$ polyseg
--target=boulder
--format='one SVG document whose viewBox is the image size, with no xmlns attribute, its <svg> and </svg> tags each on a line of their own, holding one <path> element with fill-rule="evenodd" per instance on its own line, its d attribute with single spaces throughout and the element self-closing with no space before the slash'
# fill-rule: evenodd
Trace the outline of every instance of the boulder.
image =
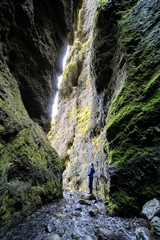
<svg viewBox="0 0 160 240">
<path fill-rule="evenodd" d="M 49 223 L 46 227 L 46 232 L 50 233 L 55 230 L 55 225 L 53 223 Z"/>
<path fill-rule="evenodd" d="M 44 240 L 61 240 L 61 238 L 58 234 L 54 234 L 52 235 L 51 235 L 43 239 Z"/>
<path fill-rule="evenodd" d="M 103 212 L 106 208 L 105 204 L 103 202 L 100 202 L 96 203 L 93 207 L 93 209 L 97 209 L 98 212 Z"/>
<path fill-rule="evenodd" d="M 96 233 L 96 237 L 97 235 L 98 239 L 109 240 L 114 240 L 119 239 L 117 240 L 124 239 L 122 238 L 116 234 L 114 230 L 105 228 L 99 228 Z"/>
<path fill-rule="evenodd" d="M 143 206 L 142 211 L 142 215 L 144 216 L 149 220 L 150 220 L 155 216 L 159 214 L 160 214 L 160 201 L 155 198 L 149 201 Z"/>
<path fill-rule="evenodd" d="M 137 227 L 135 231 L 136 235 L 136 239 L 150 240 L 154 240 L 155 239 L 153 233 L 148 229 L 144 227 L 139 227 L 138 229 Z"/>
<path fill-rule="evenodd" d="M 160 218 L 156 216 L 152 219 L 152 221 L 151 222 L 153 226 L 156 231 L 160 232 Z"/>
</svg>

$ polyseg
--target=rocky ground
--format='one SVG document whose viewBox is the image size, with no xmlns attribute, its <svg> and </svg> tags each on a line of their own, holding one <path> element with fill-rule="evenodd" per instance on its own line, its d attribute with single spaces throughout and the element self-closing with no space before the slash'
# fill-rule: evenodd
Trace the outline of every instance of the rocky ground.
<svg viewBox="0 0 160 240">
<path fill-rule="evenodd" d="M 63 195 L 63 199 L 57 202 L 54 202 L 42 208 L 26 219 L 26 221 L 20 224 L 9 232 L 7 234 L 4 238 L 0 238 L 4 240 L 69 240 L 73 239 L 86 240 L 133 240 L 156 240 L 160 239 L 160 236 L 156 233 L 150 230 L 147 223 L 144 219 L 138 218 L 127 219 L 116 217 L 112 217 L 107 215 L 107 204 L 104 200 L 100 195 L 90 195 L 82 191 L 64 191 Z"/>
</svg>

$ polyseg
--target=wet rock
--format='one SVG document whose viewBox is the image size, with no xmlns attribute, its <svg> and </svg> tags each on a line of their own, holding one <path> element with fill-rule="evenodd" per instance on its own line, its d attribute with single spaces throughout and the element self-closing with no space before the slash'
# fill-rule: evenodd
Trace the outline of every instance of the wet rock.
<svg viewBox="0 0 160 240">
<path fill-rule="evenodd" d="M 55 223 L 50 223 L 45 227 L 46 231 L 46 232 L 50 233 L 56 229 L 55 225 L 53 224 Z"/>
<path fill-rule="evenodd" d="M 96 196 L 93 194 L 89 194 L 87 195 L 82 195 L 81 198 L 85 200 L 96 200 Z"/>
<path fill-rule="evenodd" d="M 73 233 L 71 235 L 72 238 L 75 239 L 79 239 L 81 236 L 81 238 L 85 236 L 85 233 L 83 229 L 81 228 L 77 228 L 79 227 L 75 228 Z"/>
<path fill-rule="evenodd" d="M 86 236 L 81 239 L 83 240 L 98 240 L 96 236 L 92 236 L 86 235 Z"/>
<path fill-rule="evenodd" d="M 116 240 L 121 238 L 117 238 L 117 236 L 114 231 L 114 230 L 103 228 L 99 228 L 96 233 L 96 237 L 97 236 L 99 240 Z"/>
<path fill-rule="evenodd" d="M 152 221 L 151 222 L 155 230 L 158 230 L 156 231 L 160 232 L 160 218 L 156 216 L 152 219 Z"/>
<path fill-rule="evenodd" d="M 155 216 L 159 214 L 160 214 L 160 201 L 155 198 L 154 199 L 149 201 L 143 206 L 142 211 L 142 215 L 143 215 L 149 220 L 150 220 Z"/>
<path fill-rule="evenodd" d="M 99 194 L 96 195 L 96 200 L 99 202 L 104 202 L 104 198 Z"/>
<path fill-rule="evenodd" d="M 144 227 L 139 227 L 138 229 L 137 227 L 135 231 L 137 239 L 150 240 L 155 240 L 155 238 L 152 232 L 148 229 Z"/>
<path fill-rule="evenodd" d="M 83 229 L 78 227 L 74 229 L 74 233 L 73 231 L 71 235 L 72 239 L 89 240 L 97 240 L 97 237 L 93 234 L 89 234 L 87 233 L 85 228 Z"/>
<path fill-rule="evenodd" d="M 52 235 L 51 235 L 43 239 L 44 240 L 61 240 L 61 238 L 58 234 L 54 234 Z"/>
<path fill-rule="evenodd" d="M 107 209 L 106 208 L 106 207 L 104 203 L 103 202 L 100 202 L 96 203 L 93 207 L 93 209 L 97 209 L 98 212 L 102 212 Z"/>
<path fill-rule="evenodd" d="M 72 216 L 73 214 L 73 216 L 77 216 L 77 217 L 82 215 L 79 213 L 81 212 L 73 212 Z"/>
<path fill-rule="evenodd" d="M 0 239 L 7 240 L 32 240 L 30 239 L 39 240 L 51 240 L 56 239 L 57 235 L 61 237 L 62 240 L 69 240 L 73 239 L 82 240 L 100 240 L 104 239 L 111 240 L 140 240 L 144 239 L 136 238 L 135 228 L 140 228 L 140 230 L 136 230 L 138 235 L 145 231 L 148 228 L 143 228 L 148 225 L 146 225 L 146 220 L 142 219 L 125 219 L 116 217 L 112 217 L 108 216 L 102 212 L 99 212 L 94 218 L 94 214 L 99 210 L 94 209 L 95 204 L 93 204 L 93 201 L 87 201 L 92 205 L 90 206 L 77 204 L 78 201 L 81 194 L 79 196 L 75 190 L 70 197 L 70 192 L 65 192 L 63 200 L 55 201 L 51 204 L 49 204 L 33 214 L 23 223 L 18 225 L 19 226 L 15 228 L 3 239 L 0 235 Z M 70 206 L 70 210 L 69 214 L 62 214 L 66 206 Z M 83 211 L 77 211 L 74 209 L 81 207 Z M 88 212 L 94 210 L 96 212 L 92 212 L 92 218 Z M 47 229 L 48 228 L 47 234 L 44 230 L 45 225 Z M 52 224 L 56 229 L 52 231 Z M 70 201 L 73 195 L 74 202 Z M 98 202 L 98 204 L 102 204 L 104 202 Z M 59 214 L 56 213 L 60 210 Z M 48 232 L 53 231 L 50 234 Z"/>
</svg>

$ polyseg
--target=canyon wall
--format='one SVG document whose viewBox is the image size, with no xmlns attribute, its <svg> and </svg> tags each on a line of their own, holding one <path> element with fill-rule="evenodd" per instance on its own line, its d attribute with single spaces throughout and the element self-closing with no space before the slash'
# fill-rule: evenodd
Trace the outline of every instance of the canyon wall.
<svg viewBox="0 0 160 240">
<path fill-rule="evenodd" d="M 41 1 L 37 0 L 14 0 L 8 1 L 2 0 L 0 3 L 0 27 L 1 31 L 0 40 L 0 223 L 2 233 L 7 227 L 19 222 L 25 217 L 32 213 L 36 209 L 42 205 L 62 196 L 62 183 L 61 179 L 62 167 L 61 161 L 57 153 L 52 147 L 47 138 L 46 134 L 50 128 L 51 114 L 51 110 L 54 96 L 57 90 L 57 76 L 62 72 L 62 59 L 66 46 L 67 33 L 72 29 L 73 12 L 77 4 L 73 5 L 73 1 L 56 0 L 56 1 L 45 0 Z"/>
<path fill-rule="evenodd" d="M 143 204 L 147 201 L 155 197 L 159 198 L 160 188 L 160 146 L 159 142 L 160 138 L 160 124 L 159 120 L 160 112 L 160 87 L 159 83 L 160 77 L 160 73 L 159 69 L 160 63 L 160 36 L 159 32 L 160 26 L 160 1 L 142 1 L 112 1 L 100 7 L 97 25 L 97 35 L 103 36 L 105 27 L 101 27 L 101 21 L 106 21 L 112 28 L 112 37 L 115 39 L 114 44 L 116 50 L 113 55 L 108 54 L 107 58 L 102 58 L 102 62 L 107 61 L 108 67 L 112 69 L 110 78 L 106 88 L 108 89 L 109 84 L 114 81 L 121 80 L 121 85 L 118 91 L 113 95 L 107 116 L 106 123 L 106 140 L 105 148 L 107 149 L 109 164 L 110 186 L 110 211 L 118 215 L 130 216 L 139 213 Z M 96 66 L 96 81 L 98 89 L 100 81 L 97 60 L 95 60 Z M 110 39 L 111 35 L 109 35 L 106 40 Z M 109 34 L 107 30 L 106 36 Z"/>
<path fill-rule="evenodd" d="M 90 69 L 91 47 L 93 35 L 93 28 L 95 12 L 98 1 L 89 0 L 91 1 L 83 1 L 79 7 L 78 19 L 75 28 L 74 41 L 72 46 L 70 46 L 70 50 L 66 66 L 63 73 L 63 79 L 59 91 L 58 113 L 53 124 L 53 128 L 49 135 L 52 144 L 63 160 L 65 170 L 63 174 L 63 187 L 69 189 L 88 189 L 87 174 L 90 162 L 94 161 L 96 169 L 95 184 L 96 190 L 104 195 L 107 195 L 108 188 L 105 186 L 108 181 L 108 165 L 106 161 L 106 157 L 104 153 L 102 144 L 104 140 L 104 134 L 101 134 L 101 130 L 104 126 L 104 121 L 103 123 L 101 117 L 103 114 L 103 110 L 101 106 L 95 111 L 96 107 L 94 98 L 97 98 L 97 93 L 93 89 Z M 94 117 L 96 113 L 97 128 Z"/>
<path fill-rule="evenodd" d="M 160 61 L 160 19 L 160 2 L 155 0 L 144 1 L 132 0 L 125 1 L 117 0 L 88 0 L 72 1 L 58 0 L 54 1 L 48 0 L 41 1 L 35 0 L 15 0 L 9 1 L 1 0 L 0 5 L 1 30 L 0 41 L 0 200 L 0 218 L 1 232 L 19 222 L 39 207 L 57 198 L 62 196 L 62 179 L 61 175 L 63 169 L 63 188 L 88 190 L 87 175 L 90 162 L 94 163 L 96 171 L 94 179 L 94 193 L 99 193 L 109 200 L 109 213 L 121 216 L 137 215 L 144 203 L 154 197 L 159 197 L 160 191 L 160 127 L 159 123 L 160 101 L 159 83 L 160 75 L 159 69 Z M 68 41 L 71 46 L 59 92 L 58 114 L 55 118 L 50 133 L 51 109 L 53 99 L 57 90 L 57 77 L 62 73 L 62 60 Z M 47 132 L 51 143 L 51 145 L 46 136 Z"/>
<path fill-rule="evenodd" d="M 116 0 L 84 1 L 79 6 L 78 23 L 75 29 L 74 42 L 71 47 L 59 92 L 58 114 L 55 119 L 50 136 L 51 142 L 63 160 L 63 187 L 70 189 L 87 189 L 87 174 L 90 162 L 94 163 L 96 170 L 94 181 L 94 191 L 103 195 L 109 202 L 109 213 L 121 216 L 137 215 L 146 201 L 154 197 L 159 197 L 160 189 L 160 144 L 159 105 L 160 97 L 159 86 L 160 40 L 159 27 L 160 3 L 155 0 L 151 1 L 135 0 L 126 1 Z"/>
</svg>

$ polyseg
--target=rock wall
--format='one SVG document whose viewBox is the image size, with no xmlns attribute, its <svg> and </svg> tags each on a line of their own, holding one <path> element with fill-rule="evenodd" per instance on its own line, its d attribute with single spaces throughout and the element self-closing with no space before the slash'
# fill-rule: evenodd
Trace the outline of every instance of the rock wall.
<svg viewBox="0 0 160 240">
<path fill-rule="evenodd" d="M 159 125 L 159 63 L 160 59 L 159 46 L 159 28 L 160 24 L 159 15 L 160 3 L 155 0 L 151 1 L 135 0 L 125 1 L 117 0 L 85 1 L 79 8 L 79 21 L 74 38 L 74 43 L 70 49 L 70 54 L 68 58 L 68 64 L 63 74 L 63 81 L 60 89 L 59 106 L 59 112 L 56 117 L 51 138 L 51 142 L 64 160 L 64 188 L 83 189 L 87 190 L 87 179 L 88 163 L 93 162 L 96 169 L 94 184 L 94 189 L 109 199 L 109 209 L 112 214 L 128 216 L 138 214 L 139 210 L 146 201 L 154 197 L 158 197 L 160 192 L 159 183 L 160 179 L 159 168 L 160 164 Z"/>
<path fill-rule="evenodd" d="M 148 200 L 159 196 L 159 183 L 160 179 L 159 170 L 160 163 L 159 140 L 159 112 L 158 108 L 160 96 L 159 89 L 159 63 L 160 59 L 159 46 L 159 37 L 158 33 L 160 24 L 158 17 L 160 4 L 156 1 L 109 1 L 100 3 L 97 9 L 93 43 L 92 48 L 92 61 L 91 65 L 93 78 L 95 87 L 99 95 L 102 96 L 104 111 L 106 118 L 106 141 L 104 149 L 106 151 L 109 165 L 109 175 L 110 179 L 109 194 L 110 201 L 109 206 L 111 213 L 122 216 L 128 216 L 138 214 L 143 204 Z"/>
<path fill-rule="evenodd" d="M 51 146 L 43 130 L 48 131 L 50 127 L 51 109 L 54 95 L 57 89 L 57 76 L 62 71 L 61 66 L 62 58 L 66 44 L 67 35 L 72 26 L 73 14 L 74 7 L 72 0 L 66 2 L 62 0 L 51 1 L 49 0 L 14 0 L 8 1 L 2 0 L 0 3 L 0 27 L 1 31 L 0 40 L 0 194 L 0 223 L 1 227 L 7 227 L 20 221 L 43 204 L 47 203 L 62 195 L 62 186 L 61 179 L 62 165 L 59 157 L 57 153 Z"/>
<path fill-rule="evenodd" d="M 107 126 L 106 135 L 107 139 L 106 146 L 109 155 L 110 171 L 110 211 L 120 215 L 124 215 L 137 214 L 139 210 L 146 201 L 159 196 L 160 190 L 160 176 L 159 172 L 160 168 L 160 146 L 159 142 L 160 136 L 159 132 L 160 128 L 159 122 L 160 90 L 159 86 L 160 74 L 159 70 L 160 56 L 159 48 L 160 46 L 160 36 L 159 31 L 160 23 L 159 19 L 160 9 L 160 2 L 156 1 L 132 1 L 121 4 L 119 1 L 113 1 L 104 5 L 100 11 L 108 18 L 108 11 L 112 10 L 114 20 L 117 19 L 118 33 L 118 44 L 123 45 L 120 49 L 116 48 L 115 58 L 119 57 L 119 68 L 122 72 L 126 64 L 126 75 L 123 83 L 111 104 L 107 118 Z M 114 77 L 114 70 L 111 79 Z M 111 59 L 111 66 L 113 63 Z"/>
<path fill-rule="evenodd" d="M 98 1 L 89 0 L 91 1 L 82 1 L 80 7 L 79 5 L 78 23 L 75 27 L 74 41 L 72 46 L 70 46 L 70 52 L 67 60 L 67 64 L 63 74 L 63 79 L 59 91 L 59 96 L 58 113 L 53 124 L 53 128 L 50 134 L 51 143 L 59 153 L 61 158 L 63 158 L 64 162 L 63 184 L 65 189 L 88 189 L 87 174 L 90 162 L 94 162 L 97 170 L 95 180 L 95 189 L 105 195 L 107 194 L 106 180 L 108 177 L 106 160 L 101 142 L 104 140 L 104 134 L 100 135 L 100 127 L 95 131 L 94 120 L 91 121 L 92 110 L 96 93 L 93 93 L 92 83 L 90 71 L 90 54 L 93 32 L 93 24 L 94 16 Z M 100 126 L 104 128 L 104 125 Z"/>
</svg>

